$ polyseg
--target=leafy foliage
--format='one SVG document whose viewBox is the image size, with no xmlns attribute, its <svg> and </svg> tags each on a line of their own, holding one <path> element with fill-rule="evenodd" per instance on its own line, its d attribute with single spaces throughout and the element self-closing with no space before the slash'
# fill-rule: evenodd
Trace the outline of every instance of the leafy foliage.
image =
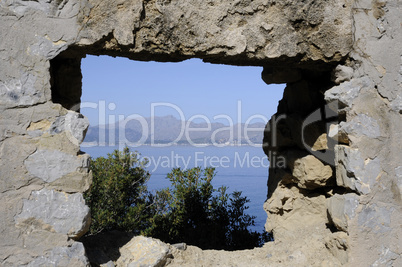
<svg viewBox="0 0 402 267">
<path fill-rule="evenodd" d="M 229 195 L 226 187 L 222 187 L 214 189 L 211 182 L 215 174 L 214 168 L 207 168 L 204 170 L 198 167 L 183 171 L 178 168 L 174 169 L 168 174 L 168 178 L 172 184 L 172 188 L 158 191 L 154 199 L 157 208 L 152 219 L 152 227 L 148 229 L 144 233 L 170 243 L 185 242 L 206 249 L 210 248 L 219 249 L 225 249 L 229 250 L 251 248 L 259 246 L 264 242 L 268 240 L 266 235 L 251 231 L 247 228 L 253 225 L 255 217 L 244 213 L 249 208 L 245 205 L 250 201 L 246 197 L 242 197 L 240 192 L 236 191 Z"/>
<path fill-rule="evenodd" d="M 171 183 L 171 187 L 156 191 L 154 195 L 150 194 L 147 190 L 146 184 L 150 176 L 143 166 L 147 163 L 138 159 L 138 155 L 126 148 L 121 152 L 116 150 L 106 158 L 100 157 L 91 162 L 91 168 L 93 175 L 93 183 L 90 189 L 84 195 L 87 203 L 91 209 L 92 223 L 88 234 L 92 235 L 103 231 L 118 230 L 155 237 L 170 243 L 184 242 L 205 249 L 225 249 L 230 250 L 252 248 L 260 245 L 269 240 L 268 235 L 251 231 L 247 228 L 253 225 L 255 217 L 246 214 L 248 199 L 236 191 L 231 194 L 227 194 L 227 188 L 223 186 L 217 189 L 213 189 L 212 182 L 216 171 L 212 168 L 202 169 L 198 167 L 187 170 L 173 169 L 167 176 Z"/>
<path fill-rule="evenodd" d="M 147 228 L 149 223 L 148 216 L 148 212 L 150 204 L 146 183 L 150 176 L 143 166 L 147 163 L 138 160 L 137 154 L 131 153 L 129 149 L 125 148 L 122 152 L 116 150 L 106 158 L 100 157 L 92 161 L 90 166 L 93 176 L 92 186 L 84 195 L 87 204 L 91 210 L 91 217 L 92 221 L 89 234 L 93 234 L 107 230 L 118 230 L 139 232 L 139 230 Z"/>
</svg>

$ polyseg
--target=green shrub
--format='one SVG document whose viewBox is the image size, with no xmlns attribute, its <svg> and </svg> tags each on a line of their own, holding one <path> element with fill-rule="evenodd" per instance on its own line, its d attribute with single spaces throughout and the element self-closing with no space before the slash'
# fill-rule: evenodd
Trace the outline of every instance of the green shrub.
<svg viewBox="0 0 402 267">
<path fill-rule="evenodd" d="M 150 236 L 160 239 L 165 242 L 172 243 L 184 242 L 205 249 L 225 249 L 230 250 L 251 248 L 259 246 L 269 239 L 267 235 L 251 231 L 247 228 L 253 225 L 255 217 L 246 214 L 248 199 L 242 196 L 240 192 L 227 193 L 227 187 L 213 188 L 212 183 L 215 173 L 213 168 L 202 169 L 198 167 L 187 170 L 173 169 L 167 176 L 171 183 L 171 187 L 160 190 L 153 195 L 148 192 L 146 184 L 150 176 L 143 166 L 147 163 L 139 160 L 138 153 L 132 153 L 126 148 L 121 152 L 116 150 L 106 158 L 100 157 L 92 161 L 90 166 L 93 176 L 93 182 L 90 188 L 84 195 L 87 204 L 91 210 L 92 223 L 88 234 L 92 235 L 105 231 L 117 230 Z"/>
<path fill-rule="evenodd" d="M 225 249 L 230 250 L 251 248 L 259 246 L 267 240 L 267 236 L 256 232 L 250 231 L 248 228 L 253 225 L 255 217 L 244 213 L 249 208 L 245 205 L 250 201 L 246 197 L 242 197 L 240 192 L 236 191 L 229 195 L 226 187 L 222 187 L 214 189 L 211 182 L 215 174 L 214 168 L 207 168 L 204 170 L 198 167 L 183 171 L 178 168 L 174 169 L 168 174 L 168 178 L 172 184 L 172 188 L 158 191 L 154 197 L 155 210 L 153 218 L 151 218 L 152 226 L 143 233 L 158 238 L 166 242 L 172 243 L 183 242 L 194 245 L 204 249 Z"/>
<path fill-rule="evenodd" d="M 110 230 L 118 230 L 138 233 L 143 229 L 149 228 L 149 208 L 151 204 L 149 201 L 149 194 L 147 190 L 146 183 L 150 176 L 143 166 L 146 162 L 138 160 L 138 154 L 132 153 L 127 147 L 121 152 L 116 150 L 106 158 L 100 157 L 91 162 L 90 167 L 92 171 L 93 177 L 92 185 L 88 191 L 84 193 L 84 197 L 91 210 L 91 224 L 89 234 L 93 234 Z"/>
</svg>

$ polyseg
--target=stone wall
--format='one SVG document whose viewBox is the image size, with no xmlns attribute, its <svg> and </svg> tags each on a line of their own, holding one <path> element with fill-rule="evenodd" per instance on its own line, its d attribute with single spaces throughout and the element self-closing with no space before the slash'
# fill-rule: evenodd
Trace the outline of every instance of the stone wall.
<svg viewBox="0 0 402 267">
<path fill-rule="evenodd" d="M 202 58 L 205 62 L 265 67 L 261 78 L 268 83 L 287 83 L 283 99 L 279 105 L 277 115 L 266 127 L 264 149 L 286 157 L 286 167 L 270 170 L 268 199 L 264 207 L 268 213 L 267 230 L 273 231 L 276 241 L 267 247 L 285 262 L 297 258 L 299 265 L 346 264 L 353 266 L 401 266 L 402 177 L 401 154 L 402 126 L 401 1 L 359 0 L 302 1 L 248 0 L 226 1 L 207 0 L 172 1 L 154 0 L 107 1 L 95 0 L 36 1 L 4 0 L 0 2 L 0 156 L 1 235 L 0 244 L 0 266 L 31 265 L 83 266 L 88 264 L 83 245 L 76 241 L 86 230 L 90 223 L 89 212 L 81 195 L 90 185 L 91 175 L 88 170 L 88 155 L 81 152 L 79 147 L 89 123 L 79 112 L 81 89 L 80 59 L 87 54 L 121 56 L 136 60 L 179 61 L 193 57 Z"/>
</svg>

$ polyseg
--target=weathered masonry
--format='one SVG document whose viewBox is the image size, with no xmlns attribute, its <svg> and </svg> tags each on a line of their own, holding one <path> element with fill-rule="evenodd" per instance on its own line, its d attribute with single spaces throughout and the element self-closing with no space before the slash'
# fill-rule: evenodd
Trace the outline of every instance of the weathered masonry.
<svg viewBox="0 0 402 267">
<path fill-rule="evenodd" d="M 0 266 L 30 265 L 84 266 L 88 263 L 83 245 L 75 240 L 84 234 L 89 224 L 89 212 L 81 193 L 90 187 L 91 176 L 88 170 L 88 155 L 81 152 L 79 147 L 89 123 L 79 112 L 81 89 L 80 61 L 86 54 L 120 56 L 135 60 L 178 61 L 196 57 L 208 62 L 225 64 L 263 66 L 262 78 L 267 83 L 287 83 L 283 100 L 279 103 L 277 116 L 284 118 L 274 127 L 266 126 L 264 149 L 286 157 L 287 168 L 270 170 L 268 201 L 263 205 L 268 214 L 267 230 L 274 232 L 276 242 L 265 247 L 270 254 L 262 264 L 304 266 L 402 266 L 402 35 L 401 24 L 402 2 L 397 0 L 325 0 L 254 0 L 219 1 L 215 0 L 189 0 L 185 1 L 153 0 L 103 1 L 98 0 L 1 0 L 0 5 L 0 209 Z"/>
</svg>

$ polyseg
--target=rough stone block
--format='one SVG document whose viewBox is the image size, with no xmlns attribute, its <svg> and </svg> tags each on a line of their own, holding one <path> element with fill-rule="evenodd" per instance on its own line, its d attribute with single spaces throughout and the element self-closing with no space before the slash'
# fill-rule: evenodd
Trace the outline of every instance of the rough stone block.
<svg viewBox="0 0 402 267">
<path fill-rule="evenodd" d="M 4 192 L 8 190 L 22 187 L 28 184 L 32 178 L 26 175 L 27 171 L 24 165 L 24 160 L 31 154 L 36 150 L 35 144 L 25 137 L 17 136 L 18 137 L 8 138 L 1 143 L 0 148 L 0 192 Z M 15 149 L 19 147 L 20 149 Z M 18 179 L 14 178 L 18 177 Z"/>
<path fill-rule="evenodd" d="M 336 157 L 335 161 L 337 165 L 336 180 L 338 186 L 342 186 L 349 189 L 357 192 L 360 194 L 367 194 L 371 191 L 377 180 L 381 174 L 380 160 L 379 158 L 371 159 L 363 159 L 359 151 L 360 150 L 350 148 L 350 147 L 342 145 L 338 145 L 335 147 L 336 153 Z"/>
<path fill-rule="evenodd" d="M 297 183 L 298 187 L 306 189 L 313 189 L 324 186 L 328 185 L 329 180 L 332 176 L 332 169 L 329 165 L 325 165 L 319 160 L 315 157 L 311 155 L 307 155 L 307 156 L 297 159 L 291 164 L 292 174 Z"/>
<path fill-rule="evenodd" d="M 342 230 L 340 231 L 348 232 L 348 222 L 355 217 L 357 208 L 359 204 L 359 198 L 356 194 L 351 193 L 343 195 L 336 194 L 327 200 L 328 213 L 332 222 L 333 222 L 337 229 Z"/>
<path fill-rule="evenodd" d="M 372 139 L 377 138 L 381 136 L 381 130 L 379 125 L 375 119 L 365 114 L 358 114 L 347 122 L 341 122 L 341 130 L 349 135 L 349 138 L 355 140 L 364 136 Z"/>
<path fill-rule="evenodd" d="M 90 221 L 90 216 L 89 209 L 85 204 L 85 203 L 81 193 L 69 194 L 46 189 L 45 189 L 37 191 L 33 191 L 29 199 L 24 201 L 22 211 L 15 218 L 15 223 L 22 226 L 27 223 L 31 223 L 32 220 L 42 222 L 37 225 L 49 225 L 52 231 L 59 233 L 65 234 L 74 239 L 78 238 L 84 234 L 88 229 Z"/>
<path fill-rule="evenodd" d="M 381 206 L 374 204 L 368 204 L 370 205 L 365 205 L 361 211 L 358 216 L 358 221 L 359 227 L 365 230 L 363 231 L 370 232 L 384 234 L 391 231 L 391 215 L 394 210 L 395 209 L 391 207 Z"/>
<path fill-rule="evenodd" d="M 346 133 L 342 130 L 342 122 L 339 124 L 331 124 L 329 128 L 328 135 L 328 137 L 334 140 L 339 143 L 348 144 L 349 144 L 349 140 Z"/>
<path fill-rule="evenodd" d="M 318 136 L 318 137 L 313 144 L 313 146 L 311 148 L 312 151 L 319 151 L 328 149 L 328 142 L 327 135 L 328 134 L 324 133 Z"/>
<path fill-rule="evenodd" d="M 27 267 L 48 266 L 70 266 L 79 267 L 84 266 L 86 267 L 90 265 L 86 257 L 84 246 L 78 242 L 74 242 L 71 246 L 65 247 L 56 247 L 50 252 L 38 257 L 29 263 Z"/>
<path fill-rule="evenodd" d="M 128 243 L 120 249 L 121 256 L 116 263 L 117 266 L 141 267 L 142 266 L 159 267 L 164 266 L 170 254 L 168 245 L 156 239 L 140 236 L 136 236 Z"/>
<path fill-rule="evenodd" d="M 353 68 L 346 66 L 342 65 L 338 65 L 335 69 L 333 73 L 333 81 L 337 84 L 339 84 L 346 81 L 350 81 L 353 76 Z"/>
<path fill-rule="evenodd" d="M 274 238 L 279 240 L 290 239 L 297 239 L 299 231 L 309 231 L 312 229 L 324 229 L 327 222 L 327 215 L 326 200 L 324 195 L 314 194 L 316 193 L 310 194 L 309 191 L 300 189 L 295 186 L 289 188 L 284 186 L 278 186 L 270 198 L 264 204 L 264 209 L 267 213 L 268 217 L 265 226 L 266 231 L 274 233 Z"/>
<path fill-rule="evenodd" d="M 64 131 L 66 132 L 68 137 L 72 144 L 79 145 L 83 142 L 87 130 L 89 126 L 89 122 L 87 118 L 81 114 L 73 111 L 69 111 L 66 115 L 58 118 L 52 125 L 50 131 L 51 134 L 56 134 L 60 133 Z"/>
<path fill-rule="evenodd" d="M 283 212 L 283 211 L 288 212 L 292 210 L 293 208 L 293 201 L 294 203 L 296 197 L 294 193 L 290 190 L 287 190 L 284 186 L 280 186 L 275 192 L 275 197 L 270 198 L 266 203 L 264 207 L 265 207 L 266 211 L 268 211 L 271 213 L 275 214 Z"/>
<path fill-rule="evenodd" d="M 352 107 L 354 100 L 358 97 L 359 93 L 362 88 L 372 87 L 372 81 L 367 77 L 358 79 L 354 79 L 350 81 L 341 83 L 340 85 L 333 87 L 325 92 L 325 100 L 328 102 L 335 101 L 339 101 L 340 108 L 346 108 L 348 109 Z"/>
<path fill-rule="evenodd" d="M 6 107 L 11 108 L 27 106 L 37 104 L 45 101 L 43 95 L 36 93 L 35 83 L 36 83 L 38 78 L 34 75 L 27 72 L 22 72 L 19 78 L 11 79 L 7 81 L 0 81 L 0 97 L 2 100 L 2 104 Z"/>
<path fill-rule="evenodd" d="M 402 261 L 402 256 L 397 253 L 393 251 L 389 248 L 382 245 L 382 247 L 380 257 L 369 267 L 389 267 L 400 266 L 400 264 Z M 399 263 L 396 262 L 398 261 Z"/>
<path fill-rule="evenodd" d="M 55 181 L 60 178 L 71 173 L 78 171 L 82 168 L 88 168 L 89 160 L 89 155 L 79 157 L 69 154 L 64 153 L 57 150 L 38 150 L 31 155 L 25 160 L 24 164 L 29 173 L 33 176 L 41 179 L 46 182 L 50 183 Z"/>
</svg>

